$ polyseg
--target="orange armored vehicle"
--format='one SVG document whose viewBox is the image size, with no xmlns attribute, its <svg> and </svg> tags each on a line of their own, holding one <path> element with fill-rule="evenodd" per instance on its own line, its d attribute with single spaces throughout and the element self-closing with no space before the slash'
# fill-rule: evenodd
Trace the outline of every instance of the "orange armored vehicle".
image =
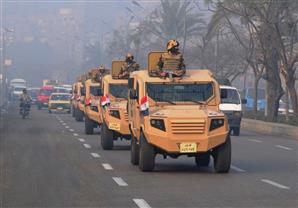
<svg viewBox="0 0 298 208">
<path fill-rule="evenodd" d="M 87 76 L 86 75 L 83 75 L 79 76 L 73 86 L 73 90 L 72 103 L 73 114 L 77 122 L 78 121 L 83 121 L 84 115 L 84 106 L 85 94 L 84 83 L 86 80 Z"/>
<path fill-rule="evenodd" d="M 102 95 L 101 82 L 103 76 L 105 72 L 105 68 L 101 66 L 102 67 L 91 69 L 88 73 L 88 78 L 85 82 L 85 133 L 88 134 L 93 134 L 94 132 L 94 128 L 98 127 L 101 125 L 102 121 L 101 117 L 100 96 Z"/>
<path fill-rule="evenodd" d="M 162 52 L 151 52 L 148 56 L 148 69 L 131 73 L 128 83 L 129 87 L 128 107 L 129 121 L 129 126 L 132 134 L 131 145 L 131 164 L 138 165 L 141 171 L 153 171 L 155 164 L 155 158 L 156 154 L 162 154 L 165 159 L 168 155 L 173 158 L 177 158 L 182 155 L 195 158 L 195 163 L 199 166 L 208 166 L 210 162 L 210 158 L 213 157 L 215 171 L 221 173 L 225 173 L 229 171 L 231 160 L 231 141 L 228 133 L 229 129 L 227 120 L 224 114 L 219 110 L 220 96 L 219 85 L 209 70 L 186 70 L 185 74 L 177 79 L 171 76 L 167 77 L 159 77 L 154 73 L 159 58 Z M 171 75 L 170 70 L 166 74 Z"/>
<path fill-rule="evenodd" d="M 113 61 L 112 66 L 111 75 L 106 75 L 103 79 L 103 92 L 104 96 L 102 98 L 102 112 L 103 122 L 101 128 L 101 145 L 103 149 L 108 150 L 112 149 L 113 147 L 114 140 L 121 139 L 130 139 L 130 132 L 128 126 L 127 104 L 128 88 L 128 79 L 122 79 L 118 78 L 121 67 L 125 61 Z"/>
</svg>

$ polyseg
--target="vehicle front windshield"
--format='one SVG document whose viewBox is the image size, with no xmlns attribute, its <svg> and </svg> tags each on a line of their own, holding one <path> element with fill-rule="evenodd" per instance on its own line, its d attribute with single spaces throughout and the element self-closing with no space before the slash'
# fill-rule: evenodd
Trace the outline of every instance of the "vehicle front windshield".
<svg viewBox="0 0 298 208">
<path fill-rule="evenodd" d="M 238 93 L 237 90 L 233 89 L 221 89 L 221 103 L 238 104 L 240 104 L 240 98 Z"/>
<path fill-rule="evenodd" d="M 66 101 L 70 100 L 70 95 L 52 95 L 51 98 L 51 100 L 59 100 Z"/>
<path fill-rule="evenodd" d="M 109 92 L 113 97 L 120 98 L 125 98 L 125 100 L 128 96 L 128 85 L 126 84 L 110 84 L 109 87 Z"/>
<path fill-rule="evenodd" d="M 69 93 L 69 91 L 67 89 L 63 88 L 55 88 L 54 91 L 54 93 Z"/>
<path fill-rule="evenodd" d="M 213 94 L 213 87 L 212 83 L 193 83 L 187 84 L 189 83 L 165 83 L 159 84 L 151 83 L 147 83 L 146 87 L 147 87 L 148 96 L 152 99 L 157 102 L 167 102 L 171 103 L 176 102 L 204 102 L 208 100 Z"/>
<path fill-rule="evenodd" d="M 90 89 L 90 94 L 92 94 L 94 96 L 100 96 L 101 92 L 101 88 L 98 86 L 91 86 Z"/>
<path fill-rule="evenodd" d="M 51 90 L 41 90 L 40 93 L 40 95 L 45 96 L 50 96 L 52 92 Z"/>
<path fill-rule="evenodd" d="M 26 88 L 14 88 L 14 91 L 22 91 Z"/>
</svg>

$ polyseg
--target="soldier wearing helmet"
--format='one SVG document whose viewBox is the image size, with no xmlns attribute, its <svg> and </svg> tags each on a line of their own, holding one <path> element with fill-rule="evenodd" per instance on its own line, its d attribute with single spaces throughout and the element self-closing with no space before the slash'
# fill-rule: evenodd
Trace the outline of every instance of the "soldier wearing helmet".
<svg viewBox="0 0 298 208">
<path fill-rule="evenodd" d="M 131 53 L 127 53 L 126 55 L 125 62 L 122 66 L 120 71 L 119 75 L 118 75 L 120 79 L 125 79 L 129 77 L 129 75 L 131 72 L 139 70 L 139 65 L 134 61 L 134 57 Z"/>
<path fill-rule="evenodd" d="M 177 77 L 180 77 L 184 75 L 186 70 L 185 71 L 185 66 L 183 57 L 181 53 L 179 51 L 179 43 L 177 40 L 171 39 L 173 40 L 168 41 L 167 46 L 167 52 L 166 52 L 163 54 L 161 56 L 157 65 L 157 68 L 158 66 L 160 76 L 167 76 L 166 72 L 164 71 L 173 71 L 173 75 Z"/>
<path fill-rule="evenodd" d="M 96 79 L 100 84 L 102 82 L 102 78 L 106 75 L 108 70 L 107 69 L 104 65 L 100 65 L 98 69 L 99 72 L 96 77 Z"/>
</svg>

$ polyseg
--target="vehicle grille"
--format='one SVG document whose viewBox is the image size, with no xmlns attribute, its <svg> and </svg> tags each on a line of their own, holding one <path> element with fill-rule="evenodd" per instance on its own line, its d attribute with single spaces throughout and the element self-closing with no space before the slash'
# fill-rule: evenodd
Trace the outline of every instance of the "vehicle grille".
<svg viewBox="0 0 298 208">
<path fill-rule="evenodd" d="M 128 113 L 126 112 L 124 112 L 124 117 L 127 122 L 128 120 Z"/>
<path fill-rule="evenodd" d="M 54 109 L 61 107 L 65 109 L 68 108 L 70 108 L 70 105 L 68 104 L 51 104 L 51 108 Z"/>
<path fill-rule="evenodd" d="M 203 134 L 205 129 L 205 120 L 173 120 L 171 121 L 171 125 L 172 133 L 175 134 Z"/>
</svg>

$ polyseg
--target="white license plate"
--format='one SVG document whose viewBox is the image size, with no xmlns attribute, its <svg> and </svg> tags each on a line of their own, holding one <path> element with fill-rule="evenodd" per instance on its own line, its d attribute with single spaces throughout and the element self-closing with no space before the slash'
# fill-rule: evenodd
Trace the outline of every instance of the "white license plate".
<svg viewBox="0 0 298 208">
<path fill-rule="evenodd" d="M 109 123 L 109 129 L 114 130 L 120 131 L 120 124 L 116 123 Z"/>
<path fill-rule="evenodd" d="M 181 143 L 180 146 L 180 153 L 196 153 L 197 151 L 197 144 L 195 143 Z"/>
<path fill-rule="evenodd" d="M 63 109 L 63 107 L 59 107 L 56 109 L 61 110 Z"/>
</svg>

